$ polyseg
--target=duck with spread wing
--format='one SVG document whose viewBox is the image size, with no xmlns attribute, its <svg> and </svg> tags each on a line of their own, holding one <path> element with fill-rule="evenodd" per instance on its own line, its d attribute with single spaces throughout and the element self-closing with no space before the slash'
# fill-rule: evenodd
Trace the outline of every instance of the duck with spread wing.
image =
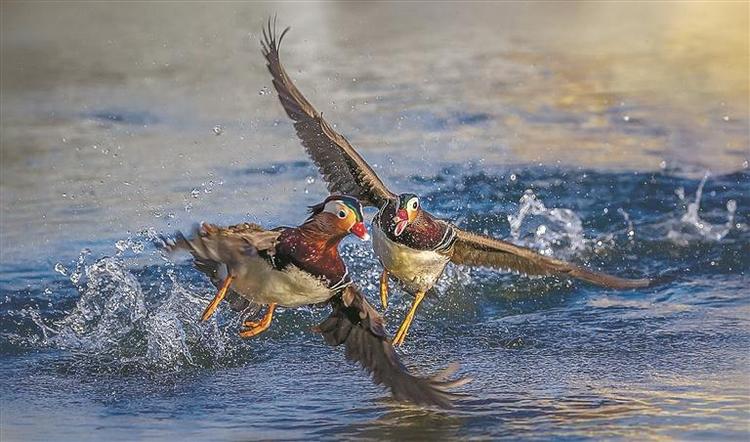
<svg viewBox="0 0 750 442">
<path fill-rule="evenodd" d="M 356 196 L 362 203 L 380 209 L 373 221 L 373 248 L 384 269 L 380 279 L 380 293 L 383 306 L 387 306 L 388 282 L 390 276 L 401 283 L 415 298 L 410 309 L 394 337 L 393 344 L 399 346 L 403 343 L 418 307 L 427 293 L 437 282 L 449 261 L 456 264 L 510 270 L 528 275 L 553 276 L 578 279 L 610 289 L 630 289 L 648 287 L 654 282 L 649 279 L 626 279 L 589 270 L 580 266 L 537 253 L 529 249 L 487 236 L 465 231 L 447 221 L 436 218 L 423 208 L 417 195 L 410 193 L 395 194 L 386 187 L 373 170 L 342 135 L 336 132 L 295 86 L 280 62 L 279 51 L 280 44 L 289 27 L 279 35 L 269 19 L 268 27 L 264 28 L 263 53 L 281 104 L 291 119 L 301 142 L 327 183 L 329 191 Z"/>
<path fill-rule="evenodd" d="M 269 329 L 276 306 L 295 307 L 313 304 L 329 303 L 333 308 L 331 315 L 313 330 L 322 334 L 326 343 L 333 346 L 344 345 L 347 358 L 358 363 L 372 375 L 374 382 L 388 387 L 396 399 L 419 404 L 450 407 L 452 400 L 460 395 L 448 391 L 467 382 L 467 378 L 449 379 L 457 369 L 456 364 L 431 377 L 419 377 L 411 374 L 400 360 L 386 334 L 382 317 L 366 300 L 352 282 L 345 264 L 338 251 L 339 244 L 350 232 L 364 240 L 370 238 L 362 218 L 362 206 L 355 197 L 335 195 L 312 207 L 310 217 L 299 227 L 281 227 L 269 230 L 254 224 L 242 224 L 225 228 L 202 223 L 190 238 L 178 233 L 175 240 L 165 240 L 168 251 L 185 250 L 192 254 L 195 266 L 209 277 L 219 290 L 203 313 L 202 320 L 208 320 L 225 297 L 230 301 L 233 309 L 240 310 L 266 305 L 268 310 L 259 321 L 244 321 L 240 335 L 247 339 Z"/>
</svg>

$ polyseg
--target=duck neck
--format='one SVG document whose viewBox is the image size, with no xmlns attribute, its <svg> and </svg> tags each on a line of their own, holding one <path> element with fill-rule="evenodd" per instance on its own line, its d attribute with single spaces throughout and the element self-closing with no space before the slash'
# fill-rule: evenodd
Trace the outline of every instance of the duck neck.
<svg viewBox="0 0 750 442">
<path fill-rule="evenodd" d="M 334 250 L 337 254 L 339 244 L 347 234 L 349 232 L 344 232 L 328 223 L 322 222 L 318 219 L 314 218 L 297 228 L 299 232 L 307 245 L 322 252 Z"/>
</svg>

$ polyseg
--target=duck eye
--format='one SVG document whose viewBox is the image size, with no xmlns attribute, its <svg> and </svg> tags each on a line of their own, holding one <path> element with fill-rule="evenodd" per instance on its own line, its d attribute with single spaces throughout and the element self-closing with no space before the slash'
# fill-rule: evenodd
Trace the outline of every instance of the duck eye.
<svg viewBox="0 0 750 442">
<path fill-rule="evenodd" d="M 411 207 L 414 211 L 415 210 L 418 208 L 418 201 L 416 200 L 414 200 L 411 205 Z"/>
<path fill-rule="evenodd" d="M 345 211 L 344 210 L 340 210 L 338 213 L 338 217 L 342 219 L 346 218 L 347 215 Z"/>
</svg>

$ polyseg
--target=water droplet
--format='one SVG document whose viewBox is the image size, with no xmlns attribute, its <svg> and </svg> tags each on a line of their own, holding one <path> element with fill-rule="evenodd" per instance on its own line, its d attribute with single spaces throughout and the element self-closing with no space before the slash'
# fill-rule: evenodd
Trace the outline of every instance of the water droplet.
<svg viewBox="0 0 750 442">
<path fill-rule="evenodd" d="M 308 184 L 312 184 L 315 183 L 315 178 L 311 176 L 308 176 L 306 179 L 306 183 Z"/>
<path fill-rule="evenodd" d="M 678 197 L 681 200 L 685 200 L 685 189 L 682 187 L 678 187 L 680 188 L 675 189 L 675 193 Z"/>
<path fill-rule="evenodd" d="M 623 120 L 626 122 L 630 121 L 630 117 L 629 115 L 625 115 L 624 117 L 623 115 Z"/>
<path fill-rule="evenodd" d="M 660 167 L 662 170 L 666 169 L 667 165 L 667 162 L 663 160 L 660 163 Z"/>
<path fill-rule="evenodd" d="M 200 190 L 197 188 L 193 188 L 190 193 L 192 197 L 197 199 L 200 194 Z"/>
<path fill-rule="evenodd" d="M 224 131 L 223 127 L 221 125 L 217 125 L 213 127 L 213 133 L 217 136 L 222 135 Z"/>
<path fill-rule="evenodd" d="M 67 270 L 63 265 L 63 264 L 58 262 L 58 263 L 55 264 L 54 269 L 56 272 L 64 276 L 68 276 Z"/>
<path fill-rule="evenodd" d="M 516 181 L 517 179 L 517 178 L 516 174 L 511 174 L 510 176 L 510 180 L 512 181 Z"/>
<path fill-rule="evenodd" d="M 730 119 L 731 118 L 727 115 L 724 115 L 723 118 L 724 121 L 729 121 Z"/>
<path fill-rule="evenodd" d="M 258 95 L 263 96 L 271 93 L 268 87 L 267 86 L 263 86 L 259 91 Z"/>
<path fill-rule="evenodd" d="M 44 290 L 44 294 L 47 295 L 51 295 L 53 293 L 51 289 L 49 288 L 45 288 Z"/>
</svg>

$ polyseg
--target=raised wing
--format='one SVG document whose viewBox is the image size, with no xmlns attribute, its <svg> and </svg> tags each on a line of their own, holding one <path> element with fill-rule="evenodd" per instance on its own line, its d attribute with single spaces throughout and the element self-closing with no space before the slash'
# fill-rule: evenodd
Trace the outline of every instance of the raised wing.
<svg viewBox="0 0 750 442">
<path fill-rule="evenodd" d="M 367 302 L 358 290 L 350 285 L 343 294 L 332 299 L 333 313 L 315 329 L 323 335 L 327 344 L 334 346 L 344 344 L 347 359 L 358 362 L 365 370 L 371 374 L 374 382 L 389 388 L 393 396 L 398 400 L 447 408 L 451 407 L 452 401 L 463 395 L 448 391 L 470 382 L 469 378 L 448 379 L 454 374 L 458 367 L 454 364 L 441 372 L 430 377 L 419 377 L 410 373 L 400 360 L 386 335 L 382 317 Z"/>
<path fill-rule="evenodd" d="M 485 236 L 463 231 L 454 226 L 457 236 L 451 261 L 457 264 L 512 270 L 529 275 L 550 275 L 580 279 L 599 286 L 614 289 L 630 289 L 647 287 L 655 283 L 650 279 L 626 279 L 592 271 L 570 263 L 542 255 L 529 249 L 506 242 Z"/>
<path fill-rule="evenodd" d="M 280 43 L 289 28 L 287 28 L 277 37 L 274 18 L 273 26 L 269 18 L 267 29 L 263 29 L 264 39 L 262 43 L 264 55 L 267 61 L 267 67 L 273 78 L 273 84 L 278 94 L 280 101 L 286 112 L 293 121 L 298 137 L 328 185 L 328 190 L 333 193 L 349 194 L 356 197 L 365 205 L 381 207 L 386 200 L 395 197 L 387 188 L 372 169 L 344 137 L 335 131 L 305 98 L 295 86 L 280 63 L 279 52 Z"/>
</svg>

